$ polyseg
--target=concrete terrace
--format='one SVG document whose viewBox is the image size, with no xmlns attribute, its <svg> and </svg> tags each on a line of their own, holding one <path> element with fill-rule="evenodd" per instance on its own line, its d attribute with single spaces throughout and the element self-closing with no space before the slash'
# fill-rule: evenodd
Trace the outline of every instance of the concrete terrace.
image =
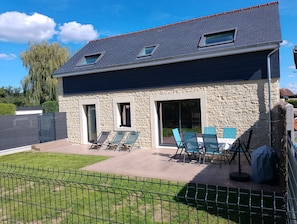
<svg viewBox="0 0 297 224">
<path fill-rule="evenodd" d="M 130 152 L 122 151 L 104 150 L 104 148 L 97 150 L 90 150 L 88 145 L 72 145 L 65 139 L 56 141 L 33 145 L 31 149 L 43 152 L 63 153 L 100 156 L 106 156 L 111 157 L 104 161 L 84 167 L 80 170 L 106 173 L 119 175 L 161 179 L 170 181 L 187 182 L 193 182 L 203 184 L 216 185 L 237 188 L 281 192 L 279 187 L 266 184 L 259 184 L 251 181 L 247 182 L 242 182 L 234 181 L 229 179 L 229 173 L 238 171 L 238 165 L 237 161 L 233 162 L 231 165 L 222 163 L 222 167 L 221 170 L 218 163 L 197 164 L 195 160 L 190 163 L 183 163 L 181 158 L 170 160 L 170 156 L 175 153 L 175 149 L 134 149 Z M 251 168 L 244 157 L 242 155 L 242 172 L 251 173 Z"/>
</svg>

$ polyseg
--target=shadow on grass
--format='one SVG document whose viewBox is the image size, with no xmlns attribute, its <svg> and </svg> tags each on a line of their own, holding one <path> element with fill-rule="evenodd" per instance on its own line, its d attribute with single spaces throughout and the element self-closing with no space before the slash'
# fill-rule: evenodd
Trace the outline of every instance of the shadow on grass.
<svg viewBox="0 0 297 224">
<path fill-rule="evenodd" d="M 285 200 L 283 196 L 277 193 L 268 192 L 225 187 L 193 183 L 188 183 L 177 193 L 175 200 L 180 203 L 197 208 L 197 210 L 202 210 L 210 214 L 224 219 L 238 223 L 244 223 L 248 224 L 253 223 L 286 223 L 286 217 Z"/>
</svg>

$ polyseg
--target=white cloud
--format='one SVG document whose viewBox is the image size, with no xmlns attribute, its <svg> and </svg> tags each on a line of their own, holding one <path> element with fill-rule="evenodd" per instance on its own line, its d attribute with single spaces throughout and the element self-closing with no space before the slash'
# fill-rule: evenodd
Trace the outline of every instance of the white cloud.
<svg viewBox="0 0 297 224">
<path fill-rule="evenodd" d="M 294 44 L 286 40 L 283 40 L 280 45 L 287 47 L 292 47 L 293 45 Z"/>
<path fill-rule="evenodd" d="M 74 21 L 73 22 L 65 23 L 59 27 L 60 31 L 59 33 L 60 37 L 59 38 L 62 42 L 66 43 L 71 42 L 77 42 L 77 43 L 90 41 L 91 40 L 97 39 L 99 35 L 97 31 L 94 29 L 93 25 L 88 24 L 84 25 L 81 24 Z"/>
<path fill-rule="evenodd" d="M 15 54 L 8 54 L 0 53 L 0 61 L 2 59 L 7 60 L 11 60 L 17 57 L 16 56 Z"/>
<path fill-rule="evenodd" d="M 292 65 L 287 68 L 291 69 L 296 69 L 296 66 L 294 65 Z"/>
<path fill-rule="evenodd" d="M 7 12 L 0 14 L 0 41 L 11 42 L 18 42 L 23 43 L 34 42 L 38 42 L 47 40 L 51 39 L 56 32 L 55 29 L 56 24 L 53 19 L 41 14 L 37 13 L 33 13 L 32 15 L 28 15 L 24 13 L 14 11 L 12 12 Z"/>
</svg>

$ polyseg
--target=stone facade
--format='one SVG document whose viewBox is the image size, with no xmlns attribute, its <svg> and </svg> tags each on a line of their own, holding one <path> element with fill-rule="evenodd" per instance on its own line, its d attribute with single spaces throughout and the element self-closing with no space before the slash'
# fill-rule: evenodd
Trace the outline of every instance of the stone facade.
<svg viewBox="0 0 297 224">
<path fill-rule="evenodd" d="M 70 142 L 77 144 L 86 144 L 87 142 L 85 135 L 83 106 L 90 104 L 96 105 L 97 133 L 106 130 L 114 131 L 119 130 L 137 130 L 141 133 L 137 144 L 142 148 L 159 148 L 158 141 L 157 120 L 155 104 L 156 100 L 190 99 L 193 98 L 200 98 L 201 106 L 202 126 L 216 126 L 219 138 L 223 133 L 223 127 L 237 127 L 237 137 L 247 137 L 247 131 L 252 127 L 254 131 L 253 133 L 252 146 L 257 147 L 265 144 L 269 144 L 269 97 L 267 80 L 260 80 L 197 85 L 193 85 L 178 87 L 171 87 L 156 89 L 145 89 L 129 91 L 99 93 L 79 95 L 63 96 L 62 85 L 62 80 L 60 77 L 59 84 L 59 102 L 60 112 L 67 112 L 68 138 Z M 118 128 L 117 123 L 116 104 L 119 102 L 127 102 L 131 102 L 131 128 Z M 272 106 L 276 105 L 279 101 L 279 79 L 272 79 L 271 84 L 271 98 Z M 112 131 L 111 136 L 114 136 Z"/>
</svg>

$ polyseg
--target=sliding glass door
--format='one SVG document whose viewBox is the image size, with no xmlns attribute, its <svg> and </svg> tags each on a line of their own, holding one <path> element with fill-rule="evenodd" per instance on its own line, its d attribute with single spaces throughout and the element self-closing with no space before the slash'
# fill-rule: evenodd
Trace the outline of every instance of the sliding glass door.
<svg viewBox="0 0 297 224">
<path fill-rule="evenodd" d="M 191 131 L 201 133 L 201 116 L 200 99 L 190 99 L 188 100 L 182 100 L 164 101 L 160 101 L 157 103 L 158 109 L 159 133 L 160 138 L 159 139 L 159 144 L 165 146 L 174 146 L 175 144 L 174 139 L 172 135 L 172 128 L 178 128 L 181 133 L 185 131 Z"/>
</svg>

